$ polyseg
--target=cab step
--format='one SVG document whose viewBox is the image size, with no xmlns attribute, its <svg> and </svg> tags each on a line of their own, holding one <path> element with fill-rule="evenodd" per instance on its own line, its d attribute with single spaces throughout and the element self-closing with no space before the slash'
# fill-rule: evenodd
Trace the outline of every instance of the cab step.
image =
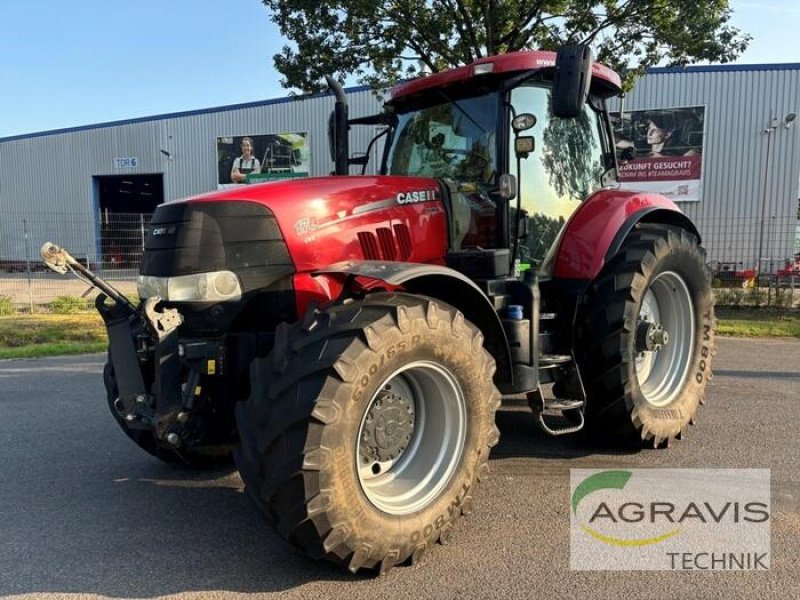
<svg viewBox="0 0 800 600">
<path fill-rule="evenodd" d="M 585 404 L 583 400 L 567 399 L 544 399 L 544 410 L 558 411 L 575 410 L 581 409 Z"/>
<path fill-rule="evenodd" d="M 579 398 L 545 398 L 540 384 L 536 391 L 529 394 L 528 399 L 532 409 L 537 414 L 540 427 L 549 435 L 558 436 L 577 432 L 584 428 L 584 409 L 586 401 L 586 394 L 582 379 L 573 355 L 545 355 L 540 356 L 539 363 L 540 368 L 563 367 L 572 367 L 576 381 L 574 392 Z M 552 420 L 559 416 L 545 413 L 560 413 L 570 424 L 565 426 L 561 424 L 555 425 Z"/>
<path fill-rule="evenodd" d="M 539 358 L 539 368 L 551 368 L 565 366 L 572 362 L 572 357 L 569 355 L 547 354 L 542 354 Z"/>
<path fill-rule="evenodd" d="M 575 425 L 564 427 L 554 427 L 548 424 L 543 412 L 539 414 L 539 424 L 543 431 L 552 436 L 557 436 L 575 433 L 583 429 L 584 423 L 584 416 L 582 411 L 577 411 L 578 421 Z"/>
</svg>

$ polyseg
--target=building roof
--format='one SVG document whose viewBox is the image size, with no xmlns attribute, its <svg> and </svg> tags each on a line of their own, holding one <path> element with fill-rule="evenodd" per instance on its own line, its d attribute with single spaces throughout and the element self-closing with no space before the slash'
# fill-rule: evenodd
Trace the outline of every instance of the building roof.
<svg viewBox="0 0 800 600">
<path fill-rule="evenodd" d="M 693 73 L 724 72 L 767 71 L 800 70 L 800 63 L 768 63 L 766 64 L 731 64 L 709 65 L 698 65 L 666 67 L 652 67 L 647 70 L 647 74 Z"/>
<path fill-rule="evenodd" d="M 4 142 L 97 129 L 161 120 L 171 118 L 177 118 L 287 103 L 325 96 L 327 92 L 319 94 L 283 97 L 245 103 L 226 105 L 201 109 L 161 114 L 129 119 L 106 122 L 4 137 L 0 137 L 0 143 Z M 691 73 L 708 73 L 731 72 L 800 70 L 800 63 L 768 63 L 766 64 L 733 64 L 711 65 L 694 65 L 682 67 L 654 67 L 647 70 L 647 75 Z M 345 88 L 345 93 L 356 93 L 369 90 L 370 86 L 354 86 Z"/>
<path fill-rule="evenodd" d="M 91 130 L 175 118 L 185 117 L 250 108 L 260 107 L 294 102 L 326 96 L 328 92 L 313 94 L 281 97 L 257 101 L 171 113 L 166 113 L 129 119 L 119 120 L 31 133 L 27 134 L 21 134 L 5 137 L 0 137 L 0 143 L 10 141 Z M 345 88 L 345 93 L 356 93 L 370 90 L 370 86 L 354 86 Z"/>
</svg>

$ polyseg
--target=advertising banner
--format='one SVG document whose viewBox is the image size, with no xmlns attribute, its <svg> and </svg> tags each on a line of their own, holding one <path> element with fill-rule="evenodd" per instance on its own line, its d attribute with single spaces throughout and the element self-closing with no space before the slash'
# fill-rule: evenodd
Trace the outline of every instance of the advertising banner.
<svg viewBox="0 0 800 600">
<path fill-rule="evenodd" d="M 218 172 L 217 183 L 218 189 L 241 184 L 256 183 L 309 176 L 310 166 L 307 133 L 282 133 L 278 134 L 244 135 L 240 136 L 224 136 L 216 138 Z"/>
<path fill-rule="evenodd" d="M 659 193 L 677 202 L 700 201 L 702 197 L 702 164 L 704 133 L 704 106 L 633 111 L 626 111 L 620 123 L 618 112 L 614 115 L 616 119 L 615 141 L 619 165 L 619 180 L 623 188 Z"/>
<path fill-rule="evenodd" d="M 637 570 L 708 571 L 769 570 L 771 560 L 771 473 L 766 469 L 570 469 L 570 568 L 574 570 Z"/>
</svg>

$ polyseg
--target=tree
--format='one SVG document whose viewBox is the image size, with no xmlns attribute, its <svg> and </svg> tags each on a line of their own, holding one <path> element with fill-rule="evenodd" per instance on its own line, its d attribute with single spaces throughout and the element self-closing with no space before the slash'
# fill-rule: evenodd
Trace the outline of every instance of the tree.
<svg viewBox="0 0 800 600">
<path fill-rule="evenodd" d="M 282 85 L 306 92 L 319 91 L 324 74 L 333 74 L 341 80 L 353 74 L 362 82 L 380 86 L 418 75 L 422 71 L 434 72 L 465 64 L 481 57 L 524 49 L 554 49 L 566 43 L 590 43 L 598 60 L 625 74 L 628 84 L 648 67 L 656 64 L 681 65 L 701 61 L 730 62 L 746 48 L 750 38 L 730 24 L 731 11 L 728 0 L 351 0 L 263 0 L 283 36 L 291 41 L 274 57 L 276 69 L 283 75 Z"/>
<path fill-rule="evenodd" d="M 549 183 L 560 197 L 578 201 L 588 197 L 595 190 L 604 168 L 599 159 L 602 151 L 597 135 L 592 135 L 592 130 L 597 131 L 596 120 L 594 124 L 586 111 L 582 111 L 575 119 L 550 118 L 543 132 L 540 159 L 549 177 Z"/>
<path fill-rule="evenodd" d="M 528 214 L 528 235 L 523 244 L 521 251 L 522 262 L 532 263 L 538 267 L 541 263 L 560 232 L 566 223 L 566 219 L 561 215 L 556 218 L 540 213 Z"/>
</svg>

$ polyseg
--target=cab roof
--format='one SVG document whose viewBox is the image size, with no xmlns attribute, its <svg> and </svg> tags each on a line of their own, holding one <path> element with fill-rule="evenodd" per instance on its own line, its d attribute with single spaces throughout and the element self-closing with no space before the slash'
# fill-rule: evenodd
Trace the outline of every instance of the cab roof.
<svg viewBox="0 0 800 600">
<path fill-rule="evenodd" d="M 551 51 L 520 51 L 479 59 L 467 65 L 402 83 L 393 87 L 390 92 L 392 102 L 433 89 L 479 81 L 481 77 L 504 75 L 533 70 L 550 70 L 555 67 L 556 53 Z M 592 62 L 592 86 L 597 87 L 602 95 L 614 95 L 621 91 L 622 84 L 618 74 L 601 63 Z"/>
</svg>

